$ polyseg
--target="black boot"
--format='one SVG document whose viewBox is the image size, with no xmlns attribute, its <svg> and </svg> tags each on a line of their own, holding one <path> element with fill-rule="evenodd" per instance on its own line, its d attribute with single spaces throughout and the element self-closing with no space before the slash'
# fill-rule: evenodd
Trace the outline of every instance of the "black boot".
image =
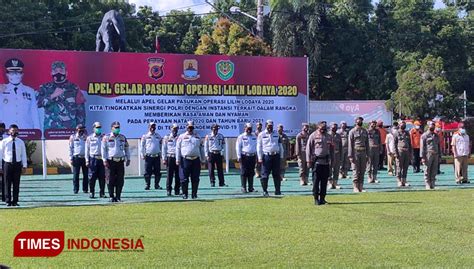
<svg viewBox="0 0 474 269">
<path fill-rule="evenodd" d="M 145 190 L 150 190 L 150 183 L 151 185 L 150 181 L 151 181 L 150 177 L 145 177 L 145 184 L 146 182 Z"/>
<path fill-rule="evenodd" d="M 241 190 L 243 193 L 247 193 L 247 186 L 246 188 L 247 184 L 246 185 L 247 181 L 247 180 L 245 176 L 242 175 L 240 176 L 241 180 Z"/>
</svg>

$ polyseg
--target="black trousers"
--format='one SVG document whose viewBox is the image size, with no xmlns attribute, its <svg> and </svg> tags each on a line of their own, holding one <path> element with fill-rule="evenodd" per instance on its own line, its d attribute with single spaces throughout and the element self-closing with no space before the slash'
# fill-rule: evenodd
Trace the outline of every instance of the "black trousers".
<svg viewBox="0 0 474 269">
<path fill-rule="evenodd" d="M 86 161 L 85 158 L 80 158 L 75 156 L 72 163 L 73 167 L 73 191 L 78 193 L 79 189 L 79 175 L 81 168 L 82 170 L 83 177 L 82 190 L 85 192 L 89 191 L 88 190 L 88 169 L 86 165 Z"/>
<path fill-rule="evenodd" d="M 222 162 L 223 158 L 221 154 L 219 153 L 214 153 L 210 152 L 208 156 L 209 156 L 208 166 L 210 181 L 211 183 L 215 183 L 215 175 L 214 170 L 217 168 L 218 177 L 219 181 L 219 186 L 221 186 L 225 185 L 223 166 Z"/>
<path fill-rule="evenodd" d="M 312 176 L 313 178 L 313 193 L 314 199 L 320 201 L 324 201 L 326 196 L 328 180 L 330 171 L 329 164 L 321 164 L 315 163 L 313 166 Z"/>
<path fill-rule="evenodd" d="M 95 187 L 97 178 L 99 180 L 100 196 L 105 195 L 105 169 L 104 164 L 102 159 L 98 159 L 91 157 L 89 163 L 89 183 L 90 191 L 93 195 L 95 192 Z"/>
<path fill-rule="evenodd" d="M 109 194 L 110 198 L 114 198 L 121 199 L 121 195 L 124 184 L 124 161 L 120 161 L 118 162 L 110 160 L 106 161 L 108 162 L 109 167 L 106 171 L 106 173 L 108 180 L 107 179 Z"/>
<path fill-rule="evenodd" d="M 6 203 L 17 203 L 19 199 L 19 193 L 20 181 L 22 170 L 22 163 L 20 162 L 13 163 L 9 162 L 4 162 L 4 177 L 5 181 L 4 184 Z M 13 186 L 13 191 L 11 190 Z"/>
<path fill-rule="evenodd" d="M 181 167 L 182 175 L 180 175 L 182 190 L 184 195 L 188 195 L 188 189 L 189 179 L 191 179 L 192 194 L 193 196 L 197 196 L 200 178 L 201 163 L 199 158 L 193 160 L 189 160 L 183 157 L 180 163 Z"/>
<path fill-rule="evenodd" d="M 166 189 L 171 192 L 173 190 L 172 185 L 173 181 L 173 177 L 175 182 L 174 187 L 174 191 L 175 195 L 179 195 L 180 189 L 180 184 L 179 167 L 176 163 L 176 158 L 174 157 L 167 157 L 167 174 Z"/>
<path fill-rule="evenodd" d="M 145 173 L 144 175 L 146 186 L 149 187 L 151 183 L 151 178 L 153 174 L 155 176 L 154 185 L 155 188 L 158 188 L 161 177 L 161 166 L 160 161 L 161 163 L 161 159 L 158 155 L 158 157 L 145 156 Z"/>
<path fill-rule="evenodd" d="M 4 202 L 6 200 L 5 195 L 5 186 L 4 181 L 5 183 L 4 175 L 2 172 L 0 175 L 0 186 L 1 196 L 1 200 Z M 0 164 L 3 171 L 4 171 L 4 162 L 5 161 L 1 160 L 1 164 Z"/>
<path fill-rule="evenodd" d="M 420 171 L 420 164 L 421 160 L 420 155 L 420 150 L 419 148 L 417 149 L 414 148 L 413 151 L 414 156 L 413 161 L 413 167 L 415 171 Z"/>
<path fill-rule="evenodd" d="M 270 173 L 271 173 L 273 178 L 275 189 L 275 194 L 278 194 L 277 195 L 281 193 L 280 188 L 281 184 L 280 169 L 280 156 L 281 155 L 278 154 L 274 155 L 264 155 L 263 158 L 262 169 L 261 182 L 263 191 L 266 192 L 268 191 L 268 182 Z"/>
<path fill-rule="evenodd" d="M 385 159 L 386 157 L 386 144 L 382 144 L 382 152 L 379 156 L 379 169 L 383 168 Z"/>
<path fill-rule="evenodd" d="M 255 173 L 255 166 L 257 158 L 257 155 L 251 156 L 242 155 L 240 162 L 241 181 L 242 188 L 246 188 L 248 182 L 248 188 L 249 192 L 254 190 L 253 185 L 253 181 Z"/>
</svg>

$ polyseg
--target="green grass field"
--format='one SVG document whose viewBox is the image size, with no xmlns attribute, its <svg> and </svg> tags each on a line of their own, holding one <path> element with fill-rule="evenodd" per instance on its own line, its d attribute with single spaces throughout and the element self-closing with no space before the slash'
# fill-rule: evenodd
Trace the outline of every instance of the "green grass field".
<svg viewBox="0 0 474 269">
<path fill-rule="evenodd" d="M 193 202 L 171 202 L 93 206 L 57 207 L 5 210 L 0 211 L 0 262 L 15 268 L 31 267 L 62 268 L 104 267 L 157 268 L 182 267 L 302 267 L 310 268 L 325 267 L 417 267 L 432 268 L 437 267 L 466 268 L 474 266 L 474 198 L 474 190 L 420 191 L 384 193 L 342 194 L 328 196 L 329 206 L 313 206 L 312 196 L 291 196 L 283 197 L 197 201 Z M 143 238 L 145 252 L 65 252 L 54 258 L 12 258 L 12 242 L 17 233 L 25 230 L 64 230 L 67 238 L 120 237 Z"/>
</svg>

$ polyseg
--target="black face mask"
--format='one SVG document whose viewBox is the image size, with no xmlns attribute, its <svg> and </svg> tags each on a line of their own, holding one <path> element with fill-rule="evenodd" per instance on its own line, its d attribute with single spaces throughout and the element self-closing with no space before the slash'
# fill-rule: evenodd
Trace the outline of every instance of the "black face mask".
<svg viewBox="0 0 474 269">
<path fill-rule="evenodd" d="M 153 128 L 150 128 L 150 132 L 153 132 L 151 133 L 155 132 L 156 128 L 155 127 L 151 127 Z"/>
<path fill-rule="evenodd" d="M 11 135 L 13 137 L 17 137 L 18 136 L 18 132 L 12 132 Z"/>
<path fill-rule="evenodd" d="M 406 126 L 405 125 L 401 125 L 400 128 L 401 130 L 405 130 L 406 128 Z"/>
<path fill-rule="evenodd" d="M 252 134 L 252 128 L 248 128 L 246 131 L 246 133 L 250 134 L 251 132 Z"/>
<path fill-rule="evenodd" d="M 66 77 L 64 74 L 58 73 L 52 76 L 55 83 L 63 83 L 65 81 Z"/>
<path fill-rule="evenodd" d="M 176 129 L 172 129 L 172 132 L 175 136 L 178 132 L 178 130 Z"/>
<path fill-rule="evenodd" d="M 193 132 L 194 128 L 195 127 L 189 127 L 186 129 L 190 132 Z"/>
<path fill-rule="evenodd" d="M 327 131 L 326 127 L 320 127 L 320 131 L 321 133 L 325 133 Z"/>
<path fill-rule="evenodd" d="M 82 130 L 78 131 L 78 133 L 79 135 L 83 135 L 85 133 L 83 132 L 85 131 Z"/>
<path fill-rule="evenodd" d="M 362 126 L 363 124 L 363 122 L 359 121 L 357 122 L 357 126 Z"/>
<path fill-rule="evenodd" d="M 435 128 L 436 127 L 431 127 L 428 129 L 432 132 L 434 132 Z"/>
</svg>

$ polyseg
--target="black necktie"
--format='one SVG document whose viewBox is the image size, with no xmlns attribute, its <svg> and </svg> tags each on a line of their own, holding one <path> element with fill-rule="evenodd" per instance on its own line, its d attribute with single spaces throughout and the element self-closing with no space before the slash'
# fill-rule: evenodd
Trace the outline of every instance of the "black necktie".
<svg viewBox="0 0 474 269">
<path fill-rule="evenodd" d="M 12 156 L 13 154 L 12 158 L 12 162 L 15 163 L 17 162 L 16 157 L 16 148 L 15 141 L 13 138 L 12 147 Z"/>
<path fill-rule="evenodd" d="M 16 95 L 17 93 L 18 87 L 14 87 L 14 91 Z"/>
</svg>

